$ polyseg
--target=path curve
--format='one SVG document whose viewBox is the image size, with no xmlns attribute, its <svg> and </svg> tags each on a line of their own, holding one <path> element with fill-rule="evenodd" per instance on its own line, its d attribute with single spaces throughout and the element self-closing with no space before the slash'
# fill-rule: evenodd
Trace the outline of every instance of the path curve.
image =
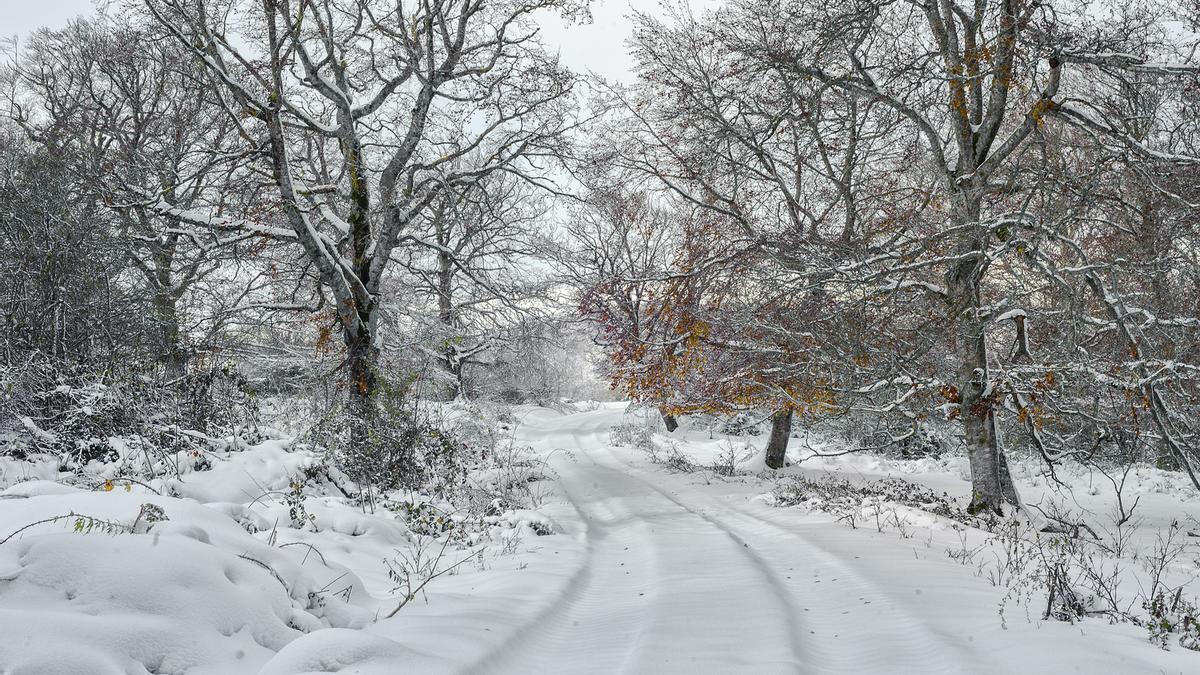
<svg viewBox="0 0 1200 675">
<path fill-rule="evenodd" d="M 611 410 L 533 421 L 548 438 L 573 451 L 572 459 L 556 461 L 560 487 L 579 515 L 586 539 L 585 562 L 559 597 L 467 672 L 492 673 L 662 673 L 681 672 L 798 673 L 967 672 L 979 662 L 892 601 L 885 587 L 866 578 L 832 554 L 806 541 L 797 533 L 729 505 L 694 494 L 685 495 L 663 488 L 654 475 L 624 464 L 609 448 L 608 433 L 620 414 Z M 861 629 L 868 614 L 871 635 Z"/>
</svg>

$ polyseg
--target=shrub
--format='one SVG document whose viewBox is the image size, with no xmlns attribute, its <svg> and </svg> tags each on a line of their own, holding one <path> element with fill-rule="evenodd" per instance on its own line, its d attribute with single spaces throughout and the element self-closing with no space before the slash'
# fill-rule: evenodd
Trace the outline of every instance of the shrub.
<svg viewBox="0 0 1200 675">
<path fill-rule="evenodd" d="M 669 440 L 665 446 L 660 447 L 651 442 L 645 452 L 652 463 L 663 465 L 666 469 L 682 473 L 693 473 L 701 468 L 691 458 L 681 451 L 676 443 Z"/>
<path fill-rule="evenodd" d="M 633 448 L 647 450 L 652 447 L 653 431 L 643 424 L 625 422 L 610 428 L 609 441 L 611 446 Z"/>
<path fill-rule="evenodd" d="M 1190 650 L 1200 651 L 1200 613 L 1194 605 L 1182 597 L 1182 589 L 1177 589 L 1174 595 L 1168 600 L 1165 593 L 1161 590 L 1151 598 L 1144 600 L 1142 606 L 1149 613 L 1146 623 L 1150 641 L 1163 649 L 1168 649 L 1173 637 L 1177 637 L 1178 644 Z"/>
<path fill-rule="evenodd" d="M 859 510 L 866 501 L 883 501 L 919 509 L 957 522 L 974 526 L 980 525 L 980 520 L 969 514 L 948 493 L 939 493 L 924 486 L 897 478 L 889 478 L 872 481 L 853 482 L 847 479 L 830 475 L 813 478 L 801 475 L 792 475 L 777 481 L 772 492 L 776 505 L 785 506 L 801 505 L 841 516 L 851 510 Z"/>
<path fill-rule="evenodd" d="M 461 446 L 454 438 L 427 419 L 409 412 L 397 414 L 381 414 L 367 424 L 366 443 L 358 444 L 350 442 L 351 426 L 361 422 L 341 414 L 324 429 L 325 445 L 330 448 L 336 465 L 361 486 L 370 486 L 382 490 L 430 488 L 434 492 L 445 492 L 464 472 L 459 457 Z"/>
<path fill-rule="evenodd" d="M 389 502 L 387 507 L 400 515 L 410 530 L 416 534 L 428 536 L 438 536 L 455 528 L 456 524 L 447 511 L 428 501 L 410 497 L 394 502 Z"/>
<path fill-rule="evenodd" d="M 725 435 L 742 436 L 759 436 L 762 432 L 761 423 L 761 419 L 756 416 L 749 413 L 736 413 L 738 414 L 724 418 L 718 428 L 718 432 Z"/>
<path fill-rule="evenodd" d="M 753 457 L 756 451 L 750 443 L 746 443 L 739 447 L 727 442 L 723 448 L 722 452 L 718 454 L 707 468 L 715 474 L 724 477 L 733 477 L 739 473 L 739 465 Z"/>
<path fill-rule="evenodd" d="M 132 373 L 119 377 L 53 363 L 46 359 L 32 359 L 19 366 L 0 367 L 0 378 L 9 394 L 3 401 L 3 411 L 11 419 L 20 420 L 25 442 L 8 448 L 9 454 L 48 453 L 59 457 L 63 470 L 80 471 L 92 461 L 112 463 L 124 455 L 136 455 L 142 463 L 138 470 L 151 477 L 179 469 L 176 453 L 185 452 L 198 467 L 206 462 L 201 450 L 212 441 L 208 434 L 245 433 L 247 442 L 261 441 L 257 420 L 257 403 L 249 384 L 231 363 L 209 371 L 196 371 L 167 385 Z"/>
</svg>

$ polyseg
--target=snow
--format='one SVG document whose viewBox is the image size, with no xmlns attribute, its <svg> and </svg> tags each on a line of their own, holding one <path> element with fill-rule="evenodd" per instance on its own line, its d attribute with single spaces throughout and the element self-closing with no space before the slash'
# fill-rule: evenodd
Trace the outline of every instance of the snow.
<svg viewBox="0 0 1200 675">
<path fill-rule="evenodd" d="M 702 672 L 1018 672 L 1190 672 L 1197 666 L 1197 655 L 1181 649 L 1165 652 L 1149 646 L 1143 629 L 1093 619 L 1077 625 L 1010 617 L 1004 630 L 996 609 L 1003 593 L 943 553 L 958 543 L 958 533 L 941 518 L 911 508 L 899 511 L 911 530 L 908 537 L 848 527 L 824 515 L 770 507 L 761 497 L 765 481 L 753 476 L 725 479 L 706 471 L 675 475 L 649 464 L 639 450 L 607 448 L 608 427 L 622 422 L 622 412 L 610 410 L 549 422 L 541 429 L 545 446 L 571 443 L 581 452 L 576 463 L 559 467 L 564 491 L 579 511 L 590 544 L 581 578 L 559 600 L 554 611 L 541 617 L 487 664 L 487 672 L 608 672 L 618 670 L 645 672 Z M 853 477 L 901 475 L 966 494 L 963 460 L 892 460 L 866 455 L 847 455 L 794 465 L 788 472 L 836 473 Z M 699 465 L 707 465 L 746 439 L 707 439 L 703 433 L 680 431 L 655 440 L 673 444 Z M 1200 511 L 1188 493 L 1173 492 L 1145 515 L 1152 522 L 1168 510 Z M 760 453 L 744 457 L 742 467 L 757 471 Z"/>
<path fill-rule="evenodd" d="M 1178 647 L 1166 652 L 1148 643 L 1144 629 L 1091 617 L 1075 624 L 1041 620 L 1038 608 L 1008 607 L 1003 624 L 997 609 L 1006 592 L 945 552 L 985 538 L 916 507 L 892 507 L 902 528 L 850 527 L 818 509 L 773 506 L 770 491 L 777 475 L 844 476 L 853 480 L 898 477 L 962 496 L 969 487 L 963 458 L 900 460 L 865 454 L 818 456 L 837 447 L 792 443 L 789 468 L 771 473 L 762 465 L 765 437 L 719 438 L 685 425 L 674 434 L 653 436 L 702 468 L 733 459 L 740 473 L 731 477 L 711 468 L 683 474 L 652 463 L 643 450 L 610 446 L 611 427 L 632 421 L 622 404 L 571 406 L 569 414 L 534 407 L 516 410 L 518 438 L 553 467 L 554 485 L 538 508 L 512 508 L 488 517 L 484 546 L 450 549 L 450 562 L 466 560 L 454 573 L 438 578 L 392 618 L 386 618 L 401 601 L 382 561 L 418 552 L 418 539 L 395 512 L 361 508 L 315 472 L 320 455 L 283 439 L 213 453 L 212 468 L 141 486 L 115 480 L 111 490 L 82 488 L 37 459 L 0 464 L 0 539 L 35 522 L 78 514 L 28 528 L 0 548 L 0 673 L 228 673 L 557 672 L 857 672 L 1196 672 L 1200 655 Z M 1129 494 L 1139 496 L 1142 545 L 1177 518 L 1200 517 L 1200 501 L 1178 474 L 1141 466 L 1129 476 Z M 1098 520 L 1113 507 L 1112 486 L 1079 467 L 1058 471 L 1079 508 Z M 1065 495 L 1032 458 L 1015 458 L 1013 468 L 1027 502 Z M 293 523 L 286 496 L 302 475 L 305 522 Z M 1182 578 L 1197 572 L 1190 562 L 1170 572 Z"/>
<path fill-rule="evenodd" d="M 294 642 L 286 647 L 260 671 L 260 675 L 297 675 L 311 673 L 351 672 L 363 675 L 390 675 L 396 672 L 398 664 L 412 665 L 415 661 L 422 660 L 422 655 L 392 640 L 360 631 L 341 629 L 330 629 L 309 635 L 305 640 Z"/>
<path fill-rule="evenodd" d="M 993 320 L 998 323 L 1014 319 L 1019 317 L 1022 318 L 1027 318 L 1028 315 L 1026 311 L 1022 309 L 1013 309 L 1000 314 Z"/>
<path fill-rule="evenodd" d="M 0 548 L 0 630 L 8 637 L 0 646 L 0 663 L 11 664 L 19 672 L 72 672 L 74 665 L 60 663 L 65 644 L 71 652 L 103 653 L 113 672 L 135 672 L 139 666 L 155 672 L 226 672 L 255 667 L 300 634 L 299 627 L 321 625 L 302 595 L 317 586 L 312 567 L 304 570 L 254 539 L 232 521 L 196 504 L 135 494 L 78 492 L 55 494 L 40 489 L 32 496 L 4 502 L 0 527 L 6 533 L 33 521 L 73 512 L 130 523 L 145 503 L 158 503 L 172 520 L 158 523 L 146 535 L 79 534 L 71 531 L 70 523 L 47 525 Z M 245 559 L 251 557 L 261 560 L 294 583 L 290 594 L 269 571 Z"/>
<path fill-rule="evenodd" d="M 512 507 L 487 518 L 492 531 L 482 546 L 446 552 L 451 561 L 478 553 L 477 559 L 441 579 L 394 618 L 382 620 L 400 602 L 383 562 L 412 547 L 417 539 L 395 512 L 364 509 L 330 483 L 336 471 L 326 468 L 318 451 L 274 438 L 252 447 L 224 442 L 225 450 L 207 453 L 212 467 L 204 471 L 182 463 L 180 476 L 134 484 L 119 478 L 120 468 L 140 460 L 137 452 L 123 447 L 116 462 L 85 466 L 86 478 L 59 472 L 54 459 L 4 460 L 0 467 L 0 541 L 0 552 L 0 672 L 159 672 L 186 673 L 327 672 L 332 668 L 360 672 L 394 671 L 398 658 L 408 665 L 423 663 L 432 672 L 482 656 L 523 611 L 537 611 L 536 595 L 565 582 L 575 565 L 571 536 L 538 536 L 562 529 L 548 511 Z M 296 483 L 302 484 L 303 522 L 292 522 Z M 148 504 L 161 509 L 165 519 L 149 523 L 139 517 Z M 544 545 L 554 547 L 540 563 L 533 554 Z"/>
<path fill-rule="evenodd" d="M 211 470 L 205 472 L 204 480 L 169 480 L 166 488 L 175 494 L 202 502 L 248 502 L 269 492 L 287 490 L 291 481 L 307 469 L 320 465 L 319 457 L 311 450 L 289 452 L 284 441 L 270 440 L 255 448 L 253 452 L 229 453 L 214 463 Z"/>
</svg>

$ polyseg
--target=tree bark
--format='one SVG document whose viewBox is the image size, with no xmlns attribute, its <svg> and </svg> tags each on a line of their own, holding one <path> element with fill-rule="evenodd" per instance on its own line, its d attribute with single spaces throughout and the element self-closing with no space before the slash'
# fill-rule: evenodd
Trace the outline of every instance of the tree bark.
<svg viewBox="0 0 1200 675">
<path fill-rule="evenodd" d="M 159 357 L 165 368 L 168 378 L 173 379 L 184 376 L 186 366 L 186 355 L 182 346 L 176 304 L 169 291 L 165 292 L 160 291 L 155 293 L 154 301 L 156 318 L 159 331 Z"/>
<path fill-rule="evenodd" d="M 669 433 L 673 433 L 678 427 L 678 421 L 675 416 L 666 412 L 665 410 L 660 408 L 660 414 L 663 420 L 666 429 Z"/>
<path fill-rule="evenodd" d="M 182 335 L 179 324 L 178 299 L 187 286 L 182 286 L 175 272 L 178 235 L 169 234 L 150 244 L 148 248 L 148 261 L 141 262 L 135 253 L 131 253 L 136 265 L 142 272 L 152 290 L 153 311 L 158 333 L 158 359 L 164 368 L 168 379 L 176 379 L 184 375 L 186 367 L 186 355 L 182 342 Z M 180 225 L 178 219 L 172 219 L 167 225 L 178 229 Z M 174 192 L 168 192 L 168 199 L 174 200 Z"/>
<path fill-rule="evenodd" d="M 986 270 L 986 230 L 973 235 L 965 234 L 958 251 L 962 257 L 947 273 L 947 297 L 956 343 L 959 414 L 972 475 L 971 514 L 986 511 L 1002 514 L 1005 504 L 1019 504 L 998 437 L 994 408 L 999 403 L 993 390 L 988 368 L 987 319 L 982 310 L 980 287 Z M 970 203 L 969 198 L 959 223 L 979 223 L 979 207 Z"/>
<path fill-rule="evenodd" d="M 1139 221 L 1140 231 L 1137 240 L 1143 246 L 1145 259 L 1153 266 L 1149 278 L 1151 293 L 1154 300 L 1154 306 L 1160 315 L 1171 316 L 1176 315 L 1177 299 L 1170 291 L 1170 285 L 1168 276 L 1169 262 L 1169 244 L 1164 245 L 1162 241 L 1162 225 L 1153 204 L 1147 197 L 1143 196 L 1139 201 Z M 1179 460 L 1164 437 L 1152 445 L 1156 456 L 1155 463 L 1156 467 L 1167 470 L 1180 470 Z M 1125 340 L 1117 343 L 1114 355 L 1117 360 L 1123 360 L 1130 346 Z"/>
<path fill-rule="evenodd" d="M 442 364 L 449 376 L 447 386 L 447 400 L 453 401 L 463 393 L 462 373 L 463 365 L 456 342 L 455 327 L 455 316 L 453 304 L 453 277 L 455 272 L 452 259 L 448 254 L 442 253 L 438 255 L 438 317 L 444 331 L 444 343 L 442 347 Z M 438 236 L 439 244 L 446 246 L 448 241 L 439 230 Z"/>
<path fill-rule="evenodd" d="M 785 465 L 786 452 L 789 441 L 793 412 L 789 409 L 781 409 L 772 416 L 772 422 L 771 433 L 766 447 L 765 460 L 767 467 L 774 469 L 780 469 Z"/>
<path fill-rule="evenodd" d="M 347 366 L 350 379 L 350 386 L 348 394 L 348 404 L 351 420 L 350 444 L 356 452 L 363 453 L 368 449 L 377 414 L 378 368 L 379 350 L 373 343 L 372 337 L 368 331 L 358 331 L 355 335 L 346 335 L 347 349 Z"/>
</svg>

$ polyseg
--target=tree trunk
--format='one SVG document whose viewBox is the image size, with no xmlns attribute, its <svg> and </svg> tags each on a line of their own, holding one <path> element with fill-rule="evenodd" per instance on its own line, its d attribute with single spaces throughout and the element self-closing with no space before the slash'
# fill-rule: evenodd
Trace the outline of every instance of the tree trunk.
<svg viewBox="0 0 1200 675">
<path fill-rule="evenodd" d="M 666 429 L 669 433 L 673 433 L 678 427 L 678 420 L 674 415 L 667 413 L 664 409 L 660 408 L 659 411 L 664 423 Z"/>
<path fill-rule="evenodd" d="M 455 318 L 453 304 L 453 278 L 454 272 L 453 261 L 448 254 L 439 254 L 438 279 L 438 317 L 444 331 L 444 343 L 442 347 L 442 364 L 448 376 L 446 398 L 452 401 L 458 398 L 462 393 L 462 374 L 463 366 L 459 352 L 459 346 L 456 342 Z M 443 235 L 439 232 L 439 243 L 445 245 Z"/>
<path fill-rule="evenodd" d="M 971 514 L 987 510 L 1002 515 L 1005 504 L 1019 505 L 998 435 L 994 410 L 999 398 L 993 389 L 988 367 L 987 318 L 982 311 L 981 286 L 987 267 L 986 246 L 990 232 L 982 228 L 974 234 L 965 234 L 958 248 L 961 258 L 947 273 L 947 297 L 953 329 L 958 364 L 957 381 L 960 419 L 972 476 Z M 958 222 L 965 226 L 980 221 L 978 202 L 962 195 Z"/>
<path fill-rule="evenodd" d="M 378 363 L 379 351 L 375 345 L 369 331 L 361 330 L 355 334 L 346 336 L 347 350 L 347 367 L 350 383 L 347 402 L 351 420 L 350 444 L 356 453 L 365 453 L 369 451 L 371 438 L 377 415 Z"/>
<path fill-rule="evenodd" d="M 156 319 L 159 325 L 159 355 L 169 379 L 175 379 L 183 376 L 186 368 L 186 355 L 181 343 L 181 336 L 176 305 L 169 291 L 156 293 L 154 300 Z"/>
<path fill-rule="evenodd" d="M 977 258 L 966 258 L 950 271 L 947 288 L 950 309 L 952 313 L 958 361 L 959 417 L 962 423 L 962 433 L 971 465 L 971 513 L 979 513 L 988 510 L 998 514 L 1003 513 L 1004 504 L 1020 504 L 997 433 L 995 410 L 997 400 L 988 371 L 988 336 L 986 332 L 986 319 L 980 311 L 979 282 L 983 280 L 982 256 L 981 252 Z M 982 251 L 983 241 L 976 241 L 972 248 L 977 251 Z"/>
<path fill-rule="evenodd" d="M 986 353 L 983 347 L 984 340 L 981 336 L 959 335 L 964 348 L 959 350 L 960 368 L 958 376 L 960 401 L 959 414 L 963 429 L 972 476 L 972 498 L 969 510 L 973 513 L 989 510 L 1001 514 L 1006 497 L 1005 483 L 1011 484 L 998 440 L 993 407 L 996 403 L 990 390 L 986 362 Z"/>
<path fill-rule="evenodd" d="M 1020 507 L 1021 504 L 1019 494 L 1013 481 L 1006 456 L 1001 443 L 1001 447 L 998 453 L 1001 484 L 1002 492 L 1004 500 L 1008 504 Z"/>
<path fill-rule="evenodd" d="M 789 441 L 793 413 L 791 409 L 781 409 L 772 416 L 771 433 L 766 447 L 765 462 L 768 467 L 774 469 L 780 469 L 785 465 L 786 452 Z"/>
<path fill-rule="evenodd" d="M 374 252 L 372 230 L 369 170 L 363 160 L 362 146 L 348 99 L 338 111 L 338 141 L 350 187 L 349 210 L 345 220 L 349 227 L 349 251 L 341 252 L 332 249 L 317 235 L 293 175 L 283 112 L 284 83 L 286 40 L 280 33 L 275 3 L 266 3 L 266 34 L 269 59 L 266 72 L 270 78 L 266 105 L 253 104 L 259 117 L 267 125 L 272 174 L 281 198 L 282 209 L 292 230 L 319 274 L 322 284 L 332 295 L 346 348 L 347 412 L 350 419 L 349 445 L 352 453 L 365 457 L 379 454 L 380 448 L 371 446 L 377 422 L 377 402 L 379 349 L 375 342 L 376 301 L 383 267 L 373 276 L 374 263 L 381 260 Z M 390 214 L 395 212 L 395 172 L 385 171 L 381 177 L 382 202 Z M 375 476 L 355 476 L 356 480 L 371 480 Z"/>
<path fill-rule="evenodd" d="M 1160 315 L 1171 316 L 1176 313 L 1177 299 L 1170 291 L 1168 272 L 1169 266 L 1169 246 L 1162 243 L 1161 224 L 1152 202 L 1144 195 L 1139 204 L 1140 220 L 1140 231 L 1137 240 L 1144 248 L 1143 257 L 1153 265 L 1150 275 L 1150 287 L 1156 310 Z M 1182 469 L 1178 460 L 1165 437 L 1152 445 L 1156 455 L 1155 464 L 1160 469 L 1176 471 Z M 1130 345 L 1124 341 L 1117 342 L 1115 358 L 1119 361 L 1124 360 Z M 1168 342 L 1167 347 L 1175 346 Z"/>
<path fill-rule="evenodd" d="M 167 379 L 176 379 L 185 375 L 186 355 L 183 347 L 178 315 L 178 299 L 183 290 L 176 288 L 175 268 L 178 236 L 173 234 L 152 243 L 149 248 L 150 262 L 141 266 L 153 291 L 153 309 L 158 330 L 158 359 L 165 369 Z M 173 219 L 169 223 L 170 227 L 180 228 L 179 219 Z M 168 192 L 168 199 L 173 203 L 174 197 L 173 192 Z"/>
</svg>

